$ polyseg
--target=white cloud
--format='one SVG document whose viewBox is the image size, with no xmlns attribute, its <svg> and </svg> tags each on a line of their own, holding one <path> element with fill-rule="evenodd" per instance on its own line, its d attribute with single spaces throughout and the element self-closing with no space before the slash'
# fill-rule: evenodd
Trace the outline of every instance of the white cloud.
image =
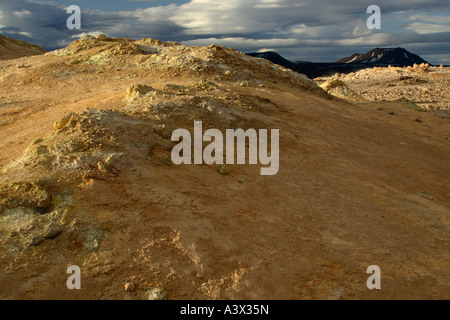
<svg viewBox="0 0 450 320">
<path fill-rule="evenodd" d="M 95 32 L 82 33 L 70 36 L 72 37 L 70 38 L 81 38 L 88 35 L 95 37 L 96 37 L 101 34 L 103 34 L 103 32 L 97 31 L 93 31 Z"/>
<path fill-rule="evenodd" d="M 256 51 L 259 53 L 261 52 L 276 51 L 276 49 L 274 48 L 262 48 Z"/>
<path fill-rule="evenodd" d="M 406 29 L 413 31 L 419 34 L 428 34 L 446 32 L 450 32 L 450 25 L 446 25 L 427 23 L 415 22 L 406 26 Z"/>
<path fill-rule="evenodd" d="M 15 11 L 13 12 L 14 16 L 16 16 L 18 18 L 25 18 L 30 16 L 33 14 L 30 11 L 26 10 L 22 10 L 20 11 Z"/>
<path fill-rule="evenodd" d="M 450 18 L 449 16 L 439 15 L 419 14 L 416 14 L 409 16 L 404 20 L 411 21 L 420 21 L 428 23 L 446 24 L 450 24 Z"/>
<path fill-rule="evenodd" d="M 270 46 L 275 46 L 278 48 L 283 47 L 287 47 L 299 44 L 301 42 L 297 39 L 276 39 L 278 38 L 270 39 L 255 39 L 240 37 L 227 37 L 225 38 L 213 38 L 199 39 L 184 41 L 182 44 L 206 46 L 204 45 L 217 44 L 223 46 L 237 48 L 246 48 L 253 49 Z"/>
</svg>

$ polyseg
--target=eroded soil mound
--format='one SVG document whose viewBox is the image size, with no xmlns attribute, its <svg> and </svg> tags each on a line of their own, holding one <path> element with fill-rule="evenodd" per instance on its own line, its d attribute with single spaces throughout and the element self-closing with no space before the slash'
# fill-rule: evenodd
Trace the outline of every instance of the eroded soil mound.
<svg viewBox="0 0 450 320">
<path fill-rule="evenodd" d="M 450 129 L 447 120 L 394 103 L 385 105 L 395 116 L 379 111 L 379 104 L 354 105 L 333 97 L 304 76 L 234 50 L 217 46 L 195 47 L 146 39 L 138 40 L 84 37 L 64 49 L 25 59 L 27 69 L 9 61 L 0 62 L 0 144 L 3 151 L 0 155 L 0 298 L 128 299 L 301 299 L 386 298 L 449 298 L 449 183 Z M 260 165 L 173 165 L 171 133 L 180 127 L 193 132 L 193 123 L 202 120 L 203 129 L 280 129 L 280 170 L 276 176 L 260 176 Z M 374 264 L 381 266 L 383 291 L 369 291 L 366 286 L 367 267 Z M 82 290 L 68 290 L 66 268 L 75 264 L 82 269 Z"/>
<path fill-rule="evenodd" d="M 415 64 L 414 66 L 405 68 L 395 67 L 384 68 L 378 67 L 363 70 L 345 75 L 341 74 L 330 77 L 318 78 L 314 80 L 319 84 L 323 84 L 328 81 L 337 80 L 341 81 L 353 91 L 367 100 L 375 102 L 391 102 L 405 99 L 417 105 L 421 110 L 430 111 L 438 116 L 450 118 L 450 68 L 442 66 L 438 67 L 433 67 L 427 64 Z"/>
</svg>

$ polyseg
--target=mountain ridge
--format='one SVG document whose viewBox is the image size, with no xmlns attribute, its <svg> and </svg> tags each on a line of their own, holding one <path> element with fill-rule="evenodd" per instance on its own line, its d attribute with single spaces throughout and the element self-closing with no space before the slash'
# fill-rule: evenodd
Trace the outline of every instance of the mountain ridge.
<svg viewBox="0 0 450 320">
<path fill-rule="evenodd" d="M 400 47 L 396 48 L 375 48 L 364 54 L 356 53 L 348 57 L 343 58 L 337 61 L 337 63 L 359 63 L 375 65 L 385 64 L 389 65 L 402 66 L 413 66 L 414 64 L 429 63 L 425 60 L 419 56 L 410 52 L 403 48 Z"/>
<path fill-rule="evenodd" d="M 274 63 L 306 75 L 310 78 L 313 78 L 330 75 L 336 73 L 342 73 L 346 74 L 370 67 L 383 67 L 392 66 L 399 67 L 414 66 L 414 64 L 430 64 L 419 56 L 399 47 L 400 48 L 375 48 L 364 54 L 360 54 L 356 53 L 348 57 L 343 58 L 335 62 L 328 63 L 326 62 L 293 62 L 272 51 L 253 53 L 247 53 L 248 55 L 266 59 Z"/>
</svg>

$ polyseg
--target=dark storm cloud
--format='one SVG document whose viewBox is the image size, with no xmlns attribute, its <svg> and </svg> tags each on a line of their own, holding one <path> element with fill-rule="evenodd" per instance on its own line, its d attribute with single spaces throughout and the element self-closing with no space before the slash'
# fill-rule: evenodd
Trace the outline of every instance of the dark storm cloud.
<svg viewBox="0 0 450 320">
<path fill-rule="evenodd" d="M 155 10 L 143 14 L 142 9 L 131 12 L 106 12 L 99 10 L 82 10 L 82 30 L 68 30 L 66 22 L 70 14 L 66 13 L 66 6 L 50 2 L 35 2 L 24 0 L 15 0 L 17 1 L 0 2 L 0 33 L 6 36 L 21 39 L 38 44 L 49 50 L 65 46 L 74 40 L 73 36 L 84 33 L 106 33 L 111 36 L 135 38 L 153 36 L 166 40 L 170 40 L 183 32 L 184 28 L 165 18 L 166 14 L 160 14 L 166 9 Z"/>
</svg>

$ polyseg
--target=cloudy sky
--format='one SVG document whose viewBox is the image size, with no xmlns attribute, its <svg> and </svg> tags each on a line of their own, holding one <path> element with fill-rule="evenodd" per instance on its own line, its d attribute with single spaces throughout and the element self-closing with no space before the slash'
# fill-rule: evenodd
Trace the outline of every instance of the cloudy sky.
<svg viewBox="0 0 450 320">
<path fill-rule="evenodd" d="M 94 34 L 103 33 L 113 37 L 126 37 L 138 39 L 146 36 L 164 41 L 175 40 L 184 44 L 207 45 L 214 43 L 235 48 L 244 52 L 275 51 L 289 59 L 319 62 L 332 62 L 356 52 L 364 53 L 375 47 L 403 47 L 434 64 L 450 64 L 450 0 L 261 0 L 97 0 L 59 0 L 49 1 L 27 0 L 0 0 L 0 34 L 40 45 L 48 50 L 64 47 L 82 34 Z M 78 5 L 82 11 L 82 30 L 67 30 L 66 21 L 70 15 L 65 12 L 68 5 Z M 365 24 L 370 15 L 366 13 L 368 5 L 377 4 L 382 10 L 382 25 L 380 30 L 369 30 Z"/>
</svg>

